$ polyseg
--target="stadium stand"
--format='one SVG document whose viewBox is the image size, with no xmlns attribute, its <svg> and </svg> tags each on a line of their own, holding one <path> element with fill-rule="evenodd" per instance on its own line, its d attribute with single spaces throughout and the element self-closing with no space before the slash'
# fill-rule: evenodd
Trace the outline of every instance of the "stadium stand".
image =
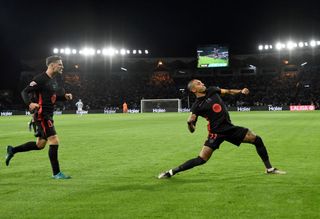
<svg viewBox="0 0 320 219">
<path fill-rule="evenodd" d="M 63 78 L 58 78 L 58 83 L 64 83 L 65 89 L 74 94 L 74 101 L 57 105 L 60 110 L 75 110 L 75 100 L 82 99 L 85 105 L 84 109 L 119 109 L 126 100 L 130 109 L 140 109 L 140 100 L 144 98 L 149 99 L 156 98 L 160 99 L 171 98 L 181 98 L 183 107 L 187 108 L 194 99 L 186 90 L 186 85 L 190 79 L 195 78 L 202 80 L 209 86 L 213 85 L 225 88 L 239 88 L 248 87 L 252 93 L 248 97 L 232 96 L 225 99 L 226 104 L 231 107 L 244 106 L 280 106 L 312 104 L 319 110 L 320 96 L 320 84 L 319 79 L 320 63 L 319 54 L 304 51 L 294 55 L 290 54 L 265 54 L 239 55 L 231 57 L 229 68 L 203 69 L 196 69 L 196 58 L 124 58 L 112 61 L 101 58 L 88 60 L 82 57 L 76 57 L 65 59 L 64 63 L 65 67 Z M 16 90 L 0 90 L 0 110 L 16 109 L 21 110 L 25 109 L 19 96 L 20 91 L 32 78 L 36 74 L 43 70 L 42 60 L 25 60 L 23 66 L 29 67 L 21 72 L 20 81 Z M 159 65 L 159 59 L 164 63 Z M 305 62 L 309 63 L 301 66 Z"/>
</svg>

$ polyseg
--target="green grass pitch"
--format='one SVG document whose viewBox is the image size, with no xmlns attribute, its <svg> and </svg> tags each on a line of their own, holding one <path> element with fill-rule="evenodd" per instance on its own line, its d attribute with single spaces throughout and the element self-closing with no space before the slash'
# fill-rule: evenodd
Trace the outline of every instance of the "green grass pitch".
<svg viewBox="0 0 320 219">
<path fill-rule="evenodd" d="M 217 65 L 217 67 L 227 66 L 228 64 L 228 60 L 222 59 L 213 58 L 206 56 L 199 56 L 198 65 L 197 67 L 200 68 L 202 64 L 203 65 L 212 64 Z"/>
<path fill-rule="evenodd" d="M 273 165 L 287 171 L 287 175 L 264 175 L 264 167 L 253 146 L 248 144 L 243 144 L 238 148 L 228 143 L 223 143 L 208 162 L 204 165 L 179 174 L 168 180 L 159 180 L 155 177 L 162 171 L 174 167 L 191 158 L 197 156 L 206 137 L 206 120 L 199 119 L 196 132 L 192 134 L 188 132 L 186 125 L 187 114 L 169 113 L 157 114 L 71 115 L 55 116 L 55 124 L 61 142 L 59 158 L 62 171 L 73 176 L 71 180 L 60 181 L 51 179 L 51 170 L 47 153 L 48 147 L 43 150 L 16 154 L 8 168 L 4 165 L 7 144 L 17 145 L 32 140 L 32 135 L 27 129 L 28 116 L 0 117 L 0 218 L 46 219 L 53 218 L 213 218 L 320 218 L 319 208 L 320 198 L 320 139 L 320 111 L 312 112 L 232 112 L 231 117 L 234 124 L 248 127 L 261 136 L 266 144 Z"/>
</svg>

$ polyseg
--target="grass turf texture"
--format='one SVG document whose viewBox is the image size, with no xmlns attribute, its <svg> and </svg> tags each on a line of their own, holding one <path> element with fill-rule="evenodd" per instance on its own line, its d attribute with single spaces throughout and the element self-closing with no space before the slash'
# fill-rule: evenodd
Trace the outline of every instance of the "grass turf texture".
<svg viewBox="0 0 320 219">
<path fill-rule="evenodd" d="M 157 218 L 312 218 L 320 218 L 318 207 L 320 200 L 319 154 L 320 112 L 231 112 L 231 118 L 235 124 L 249 127 L 262 137 L 268 149 L 273 165 L 287 171 L 288 175 L 265 175 L 263 165 L 253 146 L 244 143 L 238 148 L 228 143 L 223 143 L 220 148 L 205 165 L 179 174 L 168 180 L 159 180 L 155 177 L 162 171 L 180 164 L 188 159 L 197 156 L 206 137 L 206 120 L 199 119 L 196 132 L 192 134 L 188 133 L 186 123 L 187 114 L 168 113 L 156 114 L 72 115 L 55 116 L 55 124 L 61 141 L 59 158 L 62 169 L 66 174 L 72 175 L 73 179 L 61 181 L 50 179 L 51 171 L 46 148 L 42 151 L 36 151 L 16 154 L 8 168 L 3 164 L 7 144 L 17 145 L 32 140 L 32 135 L 27 129 L 28 116 L 0 117 L 0 154 L 2 158 L 0 168 L 0 218 Z"/>
</svg>

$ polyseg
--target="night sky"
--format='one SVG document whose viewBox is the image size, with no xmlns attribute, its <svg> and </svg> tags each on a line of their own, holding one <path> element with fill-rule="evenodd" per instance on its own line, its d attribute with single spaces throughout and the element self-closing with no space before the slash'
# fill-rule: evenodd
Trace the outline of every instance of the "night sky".
<svg viewBox="0 0 320 219">
<path fill-rule="evenodd" d="M 92 0 L 64 1 L 54 0 L 32 1 L 0 0 L 0 23 L 1 27 L 0 42 L 0 49 L 1 61 L 3 69 L 0 89 L 9 86 L 20 70 L 20 63 L 21 59 L 40 58 L 45 57 L 51 54 L 54 47 L 73 47 L 80 48 L 86 45 L 100 47 L 111 44 L 120 47 L 150 49 L 150 57 L 195 57 L 197 45 L 222 43 L 229 45 L 231 54 L 244 54 L 256 52 L 258 44 L 262 42 L 271 44 L 278 40 L 309 40 L 313 38 L 320 41 L 320 4 L 315 1 L 271 1 L 194 1 L 190 2 L 182 1 L 177 2 L 173 1 L 100 1 Z"/>
</svg>

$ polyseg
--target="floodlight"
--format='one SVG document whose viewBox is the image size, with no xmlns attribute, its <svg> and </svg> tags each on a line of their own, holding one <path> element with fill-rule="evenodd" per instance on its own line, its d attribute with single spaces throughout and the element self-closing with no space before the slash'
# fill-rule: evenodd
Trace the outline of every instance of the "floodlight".
<svg viewBox="0 0 320 219">
<path fill-rule="evenodd" d="M 263 50 L 263 45 L 259 45 L 258 48 L 259 50 Z"/>
<path fill-rule="evenodd" d="M 277 50 L 281 50 L 282 49 L 282 45 L 279 41 L 277 44 L 276 42 L 276 48 Z"/>
<path fill-rule="evenodd" d="M 310 46 L 313 47 L 317 46 L 316 45 L 316 41 L 315 40 L 311 40 L 310 42 Z"/>
<path fill-rule="evenodd" d="M 133 54 L 136 54 L 138 52 L 135 50 L 133 50 Z"/>
<path fill-rule="evenodd" d="M 110 47 L 111 48 L 105 48 L 102 50 L 102 54 L 108 56 L 113 56 L 115 52 L 115 50 L 114 49 Z"/>
<path fill-rule="evenodd" d="M 120 52 L 121 55 L 125 55 L 126 54 L 126 50 L 125 49 L 121 49 Z"/>
<path fill-rule="evenodd" d="M 65 54 L 68 55 L 71 53 L 71 49 L 69 48 L 65 48 L 64 51 L 65 49 Z"/>
<path fill-rule="evenodd" d="M 86 56 L 93 55 L 95 55 L 95 49 L 91 48 L 85 48 L 82 50 L 82 54 Z"/>
<path fill-rule="evenodd" d="M 76 54 L 77 52 L 77 50 L 76 49 L 72 49 L 72 54 Z"/>
<path fill-rule="evenodd" d="M 89 55 L 95 55 L 96 52 L 95 49 L 91 48 L 89 50 Z"/>
<path fill-rule="evenodd" d="M 294 47 L 294 43 L 292 41 L 288 41 L 287 44 L 287 46 L 288 50 L 292 50 Z"/>
<path fill-rule="evenodd" d="M 58 48 L 54 48 L 53 51 L 54 54 L 56 54 L 60 51 L 59 50 Z"/>
<path fill-rule="evenodd" d="M 145 54 L 149 54 L 149 51 L 147 50 L 145 50 Z"/>
</svg>

